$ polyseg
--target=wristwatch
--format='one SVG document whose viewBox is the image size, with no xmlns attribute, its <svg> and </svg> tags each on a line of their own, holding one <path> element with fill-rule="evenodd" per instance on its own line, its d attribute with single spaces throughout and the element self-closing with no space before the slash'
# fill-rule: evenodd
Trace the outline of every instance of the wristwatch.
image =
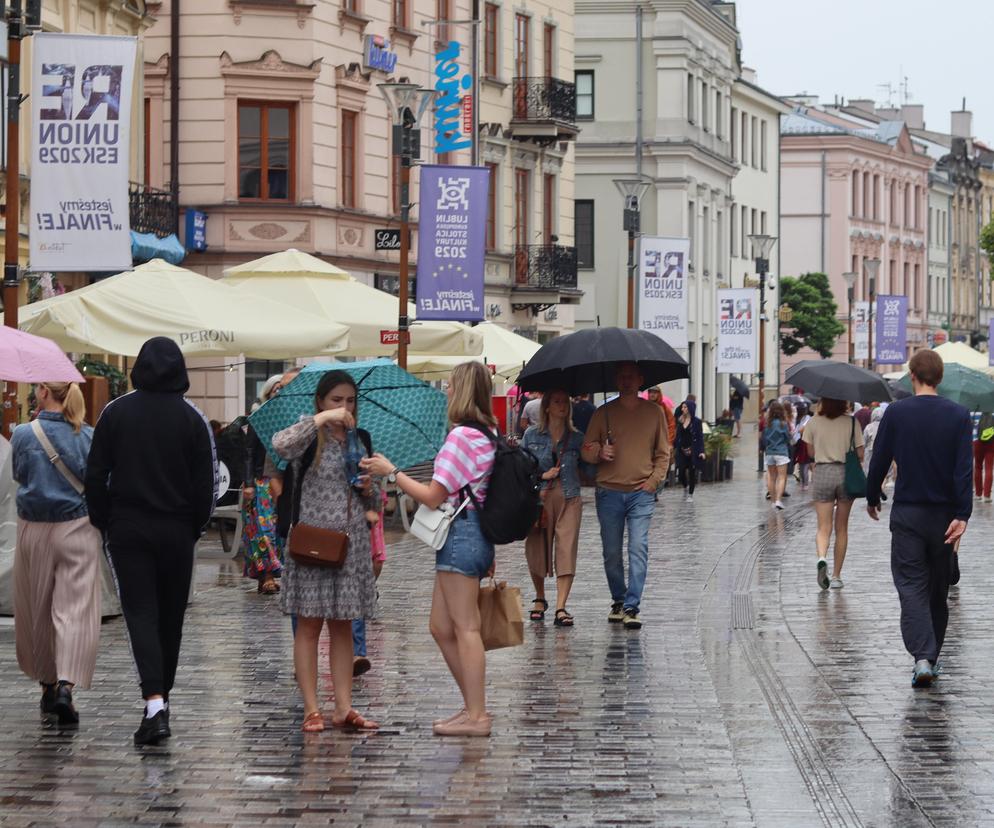
<svg viewBox="0 0 994 828">
<path fill-rule="evenodd" d="M 395 466 L 389 473 L 386 478 L 387 482 L 391 484 L 396 484 L 397 480 L 397 474 L 400 470 L 398 469 L 400 468 Z"/>
</svg>

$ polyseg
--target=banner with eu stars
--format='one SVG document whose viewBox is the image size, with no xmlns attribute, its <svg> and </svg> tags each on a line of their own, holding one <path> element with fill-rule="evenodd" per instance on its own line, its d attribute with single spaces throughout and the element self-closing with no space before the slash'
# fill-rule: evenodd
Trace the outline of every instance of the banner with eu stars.
<svg viewBox="0 0 994 828">
<path fill-rule="evenodd" d="M 420 168 L 420 181 L 417 277 L 417 318 L 422 320 L 479 321 L 484 320 L 484 278 L 485 238 L 489 189 L 489 170 L 485 167 L 425 165 Z"/>
</svg>

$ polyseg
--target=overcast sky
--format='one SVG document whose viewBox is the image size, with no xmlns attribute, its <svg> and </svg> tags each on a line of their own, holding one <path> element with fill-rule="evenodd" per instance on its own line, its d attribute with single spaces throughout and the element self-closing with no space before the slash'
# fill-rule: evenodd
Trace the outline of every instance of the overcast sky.
<svg viewBox="0 0 994 828">
<path fill-rule="evenodd" d="M 776 94 L 816 94 L 830 103 L 836 95 L 852 98 L 873 98 L 879 105 L 889 101 L 900 106 L 903 76 L 907 76 L 909 103 L 924 104 L 926 128 L 949 132 L 949 110 L 960 108 L 963 96 L 973 113 L 974 137 L 994 145 L 994 96 L 991 92 L 991 32 L 994 27 L 994 4 L 988 0 L 854 0 L 736 0 L 737 17 L 742 40 L 742 63 L 757 70 L 759 85 Z"/>
</svg>

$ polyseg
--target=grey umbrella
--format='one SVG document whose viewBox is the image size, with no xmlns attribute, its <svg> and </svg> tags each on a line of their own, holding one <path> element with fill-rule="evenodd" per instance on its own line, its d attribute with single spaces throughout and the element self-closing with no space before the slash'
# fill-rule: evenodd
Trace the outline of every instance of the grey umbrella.
<svg viewBox="0 0 994 828">
<path fill-rule="evenodd" d="M 749 387 L 741 378 L 734 376 L 729 376 L 730 387 L 742 397 L 747 399 L 750 395 L 750 391 Z"/>
<path fill-rule="evenodd" d="M 792 366 L 785 374 L 785 383 L 802 388 L 807 392 L 817 396 L 863 403 L 892 401 L 893 397 L 886 381 L 881 375 L 850 364 L 831 360 L 806 360 Z"/>
</svg>

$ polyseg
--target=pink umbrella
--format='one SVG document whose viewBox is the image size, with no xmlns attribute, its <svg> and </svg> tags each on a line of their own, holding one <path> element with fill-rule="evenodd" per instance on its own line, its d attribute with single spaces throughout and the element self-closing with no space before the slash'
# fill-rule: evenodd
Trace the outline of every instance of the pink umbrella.
<svg viewBox="0 0 994 828">
<path fill-rule="evenodd" d="M 4 326 L 0 326 L 0 380 L 31 383 L 42 382 L 85 382 L 85 379 L 56 344 L 50 340 Z"/>
</svg>

